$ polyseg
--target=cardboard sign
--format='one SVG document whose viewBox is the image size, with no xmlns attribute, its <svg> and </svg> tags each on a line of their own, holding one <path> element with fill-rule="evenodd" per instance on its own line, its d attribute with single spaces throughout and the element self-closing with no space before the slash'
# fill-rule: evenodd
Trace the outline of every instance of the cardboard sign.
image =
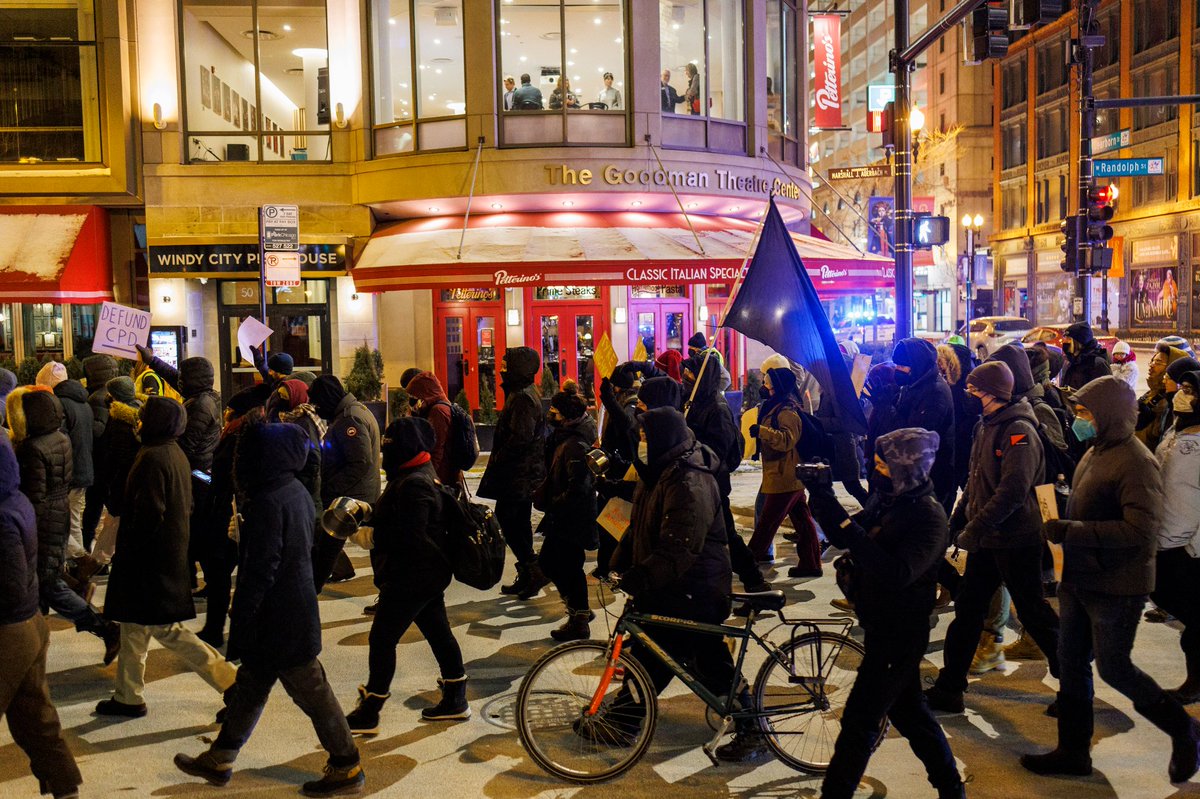
<svg viewBox="0 0 1200 799">
<path fill-rule="evenodd" d="M 628 529 L 631 523 L 632 503 L 619 497 L 614 497 L 607 502 L 597 519 L 602 528 L 619 541 Z"/>
<path fill-rule="evenodd" d="M 1037 499 L 1043 522 L 1059 519 L 1055 487 L 1056 486 L 1052 483 L 1035 486 L 1035 495 Z"/>
<path fill-rule="evenodd" d="M 151 312 L 120 305 L 106 300 L 102 305 L 96 329 L 92 348 L 93 352 L 132 359 L 138 358 L 137 346 L 147 346 L 149 340 Z"/>
<path fill-rule="evenodd" d="M 745 449 L 742 457 L 747 460 L 751 459 L 757 451 L 757 439 L 750 437 L 749 430 L 751 426 L 758 423 L 759 408 L 755 407 L 743 412 L 741 419 L 741 431 L 745 440 Z"/>
<path fill-rule="evenodd" d="M 602 336 L 593 356 L 595 365 L 601 377 L 611 377 L 618 364 L 618 359 L 607 332 L 605 332 Z"/>
<path fill-rule="evenodd" d="M 855 356 L 851 373 L 851 378 L 856 394 L 861 397 L 863 388 L 872 364 L 872 359 L 870 355 L 860 354 Z"/>
<path fill-rule="evenodd" d="M 269 327 L 254 317 L 246 317 L 239 326 L 237 335 L 241 356 L 247 363 L 254 364 L 254 358 L 250 348 L 260 346 L 273 332 Z"/>
</svg>

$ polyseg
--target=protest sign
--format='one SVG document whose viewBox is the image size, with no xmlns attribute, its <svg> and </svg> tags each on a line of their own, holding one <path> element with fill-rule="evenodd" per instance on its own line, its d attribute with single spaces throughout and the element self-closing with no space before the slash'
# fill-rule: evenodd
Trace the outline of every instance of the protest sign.
<svg viewBox="0 0 1200 799">
<path fill-rule="evenodd" d="M 137 346 L 147 346 L 150 332 L 150 312 L 105 301 L 102 305 L 95 332 L 92 352 L 133 359 L 138 357 Z"/>
<path fill-rule="evenodd" d="M 254 358 L 250 348 L 259 346 L 270 336 L 273 331 L 259 320 L 253 317 L 246 317 L 239 326 L 237 336 L 240 351 L 243 359 L 250 364 L 254 364 Z"/>
<path fill-rule="evenodd" d="M 618 359 L 607 332 L 605 332 L 602 336 L 594 354 L 594 361 L 597 369 L 601 377 L 611 377 L 618 363 Z"/>
</svg>

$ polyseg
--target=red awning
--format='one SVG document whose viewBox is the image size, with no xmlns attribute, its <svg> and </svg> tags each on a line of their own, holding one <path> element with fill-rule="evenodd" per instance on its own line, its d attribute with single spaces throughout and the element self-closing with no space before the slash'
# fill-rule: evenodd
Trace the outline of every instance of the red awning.
<svg viewBox="0 0 1200 799">
<path fill-rule="evenodd" d="M 357 289 L 364 292 L 459 287 L 513 287 L 573 284 L 674 284 L 733 283 L 744 263 L 757 228 L 757 221 L 728 217 L 690 216 L 691 229 L 682 214 L 627 212 L 556 212 L 552 213 L 503 213 L 472 216 L 464 237 L 462 216 L 452 216 L 410 220 L 379 229 L 372 237 L 351 272 Z M 792 234 L 803 262 L 819 291 L 849 292 L 894 286 L 894 262 L 809 236 Z"/>
<path fill-rule="evenodd" d="M 94 206 L 62 206 L 52 207 L 0 206 L 0 302 L 91 304 L 113 299 L 108 219 L 105 209 Z"/>
</svg>

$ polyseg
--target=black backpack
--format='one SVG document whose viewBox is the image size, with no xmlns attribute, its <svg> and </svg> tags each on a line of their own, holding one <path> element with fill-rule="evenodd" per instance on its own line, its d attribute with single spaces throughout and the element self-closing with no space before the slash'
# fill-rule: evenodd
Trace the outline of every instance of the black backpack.
<svg viewBox="0 0 1200 799">
<path fill-rule="evenodd" d="M 492 508 L 472 501 L 464 486 L 459 490 L 439 484 L 442 494 L 442 519 L 446 532 L 443 552 L 456 580 L 474 588 L 485 590 L 491 589 L 500 581 L 504 568 L 506 552 L 505 540 Z"/>
<path fill-rule="evenodd" d="M 831 436 L 827 432 L 819 419 L 805 411 L 796 409 L 801 421 L 801 436 L 796 448 L 803 461 L 808 461 L 819 459 L 832 462 L 834 449 Z"/>
<path fill-rule="evenodd" d="M 1035 422 L 1038 437 L 1042 445 L 1044 455 L 1045 471 L 1039 484 L 1054 484 L 1060 474 L 1064 476 L 1069 486 L 1072 482 L 1076 464 L 1076 460 L 1067 449 L 1060 448 L 1048 437 L 1043 423 L 1039 420 Z"/>
<path fill-rule="evenodd" d="M 456 470 L 467 471 L 473 467 L 478 458 L 480 450 L 473 420 L 469 414 L 460 406 L 456 403 L 444 402 L 450 409 L 451 421 L 449 435 L 449 455 L 451 464 Z"/>
</svg>

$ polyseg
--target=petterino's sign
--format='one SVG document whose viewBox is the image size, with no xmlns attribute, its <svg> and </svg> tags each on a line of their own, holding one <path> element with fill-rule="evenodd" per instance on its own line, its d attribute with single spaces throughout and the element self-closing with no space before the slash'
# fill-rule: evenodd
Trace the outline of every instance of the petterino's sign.
<svg viewBox="0 0 1200 799">
<path fill-rule="evenodd" d="M 259 271 L 259 253 L 257 244 L 189 244 L 181 245 L 150 246 L 148 259 L 150 275 L 158 277 L 218 276 L 227 274 L 234 277 L 249 273 L 257 275 Z M 302 274 L 323 273 L 331 276 L 345 273 L 347 269 L 346 247 L 342 244 L 301 244 L 299 248 L 300 266 Z"/>
</svg>

